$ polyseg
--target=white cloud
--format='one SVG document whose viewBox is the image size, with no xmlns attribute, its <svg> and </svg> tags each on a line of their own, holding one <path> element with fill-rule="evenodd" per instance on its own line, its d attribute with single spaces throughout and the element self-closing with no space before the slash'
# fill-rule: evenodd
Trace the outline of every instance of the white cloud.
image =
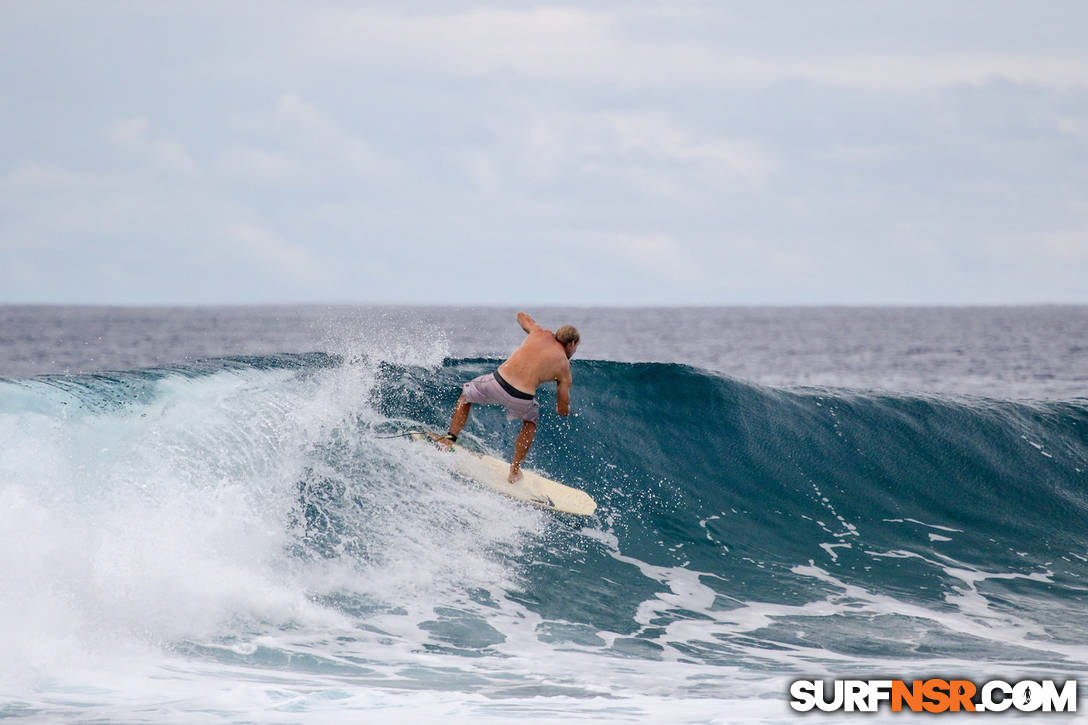
<svg viewBox="0 0 1088 725">
<path fill-rule="evenodd" d="M 224 227 L 221 234 L 232 246 L 254 262 L 277 273 L 286 279 L 308 285 L 329 283 L 331 276 L 326 266 L 305 247 L 282 238 L 273 232 L 255 223 L 243 222 L 235 222 Z"/>
<path fill-rule="evenodd" d="M 460 155 L 460 161 L 465 174 L 477 191 L 486 196 L 494 196 L 501 191 L 502 179 L 495 162 L 488 153 L 465 153 Z"/>
<path fill-rule="evenodd" d="M 614 136 L 617 149 L 624 153 L 642 153 L 663 158 L 715 167 L 729 174 L 755 181 L 765 180 L 779 165 L 767 152 L 759 149 L 753 144 L 722 137 L 699 139 L 663 114 L 655 113 L 606 113 L 598 117 Z"/>
<path fill-rule="evenodd" d="M 527 10 L 474 9 L 459 13 L 431 14 L 398 14 L 362 9 L 319 9 L 300 25 L 300 47 L 308 55 L 333 61 L 352 61 L 392 67 L 411 67 L 430 73 L 472 75 L 511 73 L 531 78 L 581 82 L 608 82 L 639 86 L 696 83 L 723 86 L 753 86 L 789 80 L 804 80 L 827 85 L 898 91 L 985 83 L 995 79 L 1059 88 L 1088 87 L 1088 60 L 1076 57 L 990 53 L 949 53 L 915 56 L 900 54 L 844 54 L 803 57 L 741 55 L 716 45 L 651 39 L 650 33 L 624 34 L 625 21 L 640 11 L 607 13 L 567 8 L 538 8 Z"/>
<path fill-rule="evenodd" d="M 131 271 L 128 299 L 385 299 L 513 301 L 532 291 L 523 283 L 466 290 L 459 281 L 477 257 L 520 263 L 513 240 L 545 250 L 566 239 L 575 258 L 590 257 L 608 272 L 558 287 L 543 278 L 537 294 L 557 302 L 637 300 L 651 285 L 659 301 L 794 301 L 969 300 L 988 285 L 1013 300 L 1036 298 L 1061 284 L 1066 299 L 1084 300 L 1086 207 L 1074 204 L 1085 181 L 1083 142 L 1088 132 L 1088 52 L 1054 18 L 1022 33 L 1016 16 L 1041 18 L 1038 9 L 1008 12 L 1012 2 L 980 19 L 937 3 L 897 4 L 893 12 L 843 6 L 790 12 L 712 4 L 647 6 L 627 3 L 473 7 L 428 1 L 422 4 L 342 3 L 331 9 L 234 7 L 180 4 L 104 15 L 69 9 L 6 31 L 17 66 L 4 123 L 13 139 L 0 172 L 0 249 L 23 260 L 38 260 L 57 293 L 110 301 L 122 292 L 87 263 L 102 258 Z M 115 26 L 118 37 L 144 37 L 151 26 L 172 28 L 170 58 L 147 56 L 141 44 L 103 44 L 85 33 L 89 19 Z M 33 52 L 54 40 L 68 48 L 63 58 Z M 973 91 L 918 95 L 914 91 L 980 84 Z M 84 97 L 58 117 L 54 98 Z M 417 263 L 429 251 L 445 255 L 440 266 Z M 948 252 L 915 252 L 918 237 Z M 144 109 L 101 129 L 121 109 Z M 949 12 L 962 22 L 932 26 Z"/>
<path fill-rule="evenodd" d="M 1071 229 L 1041 235 L 1036 239 L 1037 250 L 1057 261 L 1071 263 L 1088 263 L 1088 225 L 1079 228 Z"/>
<path fill-rule="evenodd" d="M 1054 129 L 1064 135 L 1076 139 L 1088 137 L 1088 130 L 1082 120 L 1066 115 L 1054 115 L 1036 114 L 1033 119 Z"/>
<path fill-rule="evenodd" d="M 799 78 L 829 85 L 856 87 L 875 90 L 911 90 L 960 85 L 976 85 L 999 79 L 1016 83 L 1061 88 L 1088 87 L 1088 60 L 1077 58 L 988 54 L 940 54 L 921 57 L 872 55 L 848 56 L 826 59 L 783 61 L 755 61 L 751 66 L 751 72 L 768 80 Z"/>
<path fill-rule="evenodd" d="M 813 273 L 816 268 L 809 257 L 794 251 L 782 250 L 769 250 L 768 265 L 779 272 L 794 275 L 803 275 Z"/>
<path fill-rule="evenodd" d="M 347 167 L 359 174 L 371 174 L 380 170 L 382 163 L 378 156 L 364 140 L 357 137 L 332 116 L 293 94 L 284 94 L 278 99 L 272 122 L 280 128 L 292 131 L 300 145 L 328 160 Z"/>
<path fill-rule="evenodd" d="M 3 187 L 12 192 L 58 193 L 87 192 L 99 190 L 111 185 L 107 180 L 100 176 L 77 172 L 51 163 L 29 162 L 18 165 L 3 178 Z"/>
<path fill-rule="evenodd" d="M 197 166 L 181 143 L 167 138 L 153 138 L 149 132 L 149 124 L 146 118 L 137 117 L 117 121 L 108 128 L 108 136 L 112 144 L 119 149 L 141 157 L 166 170 L 185 173 L 192 172 Z"/>
<path fill-rule="evenodd" d="M 308 175 L 297 161 L 285 154 L 249 147 L 237 147 L 227 151 L 219 158 L 218 167 L 221 172 L 248 182 L 294 185 L 305 183 Z"/>
<path fill-rule="evenodd" d="M 18 165 L 0 181 L 0 229 L 5 232 L 0 245 L 28 249 L 32 247 L 51 248 L 90 234 L 115 234 L 141 216 L 137 199 L 146 186 L 141 187 L 131 178 L 121 174 L 78 171 L 52 163 L 30 162 Z"/>
<path fill-rule="evenodd" d="M 703 280 L 705 275 L 688 250 L 670 236 L 661 234 L 641 235 L 622 234 L 615 236 L 609 243 L 616 257 L 644 273 L 649 273 L 671 283 L 689 283 Z"/>
<path fill-rule="evenodd" d="M 316 56 L 336 59 L 407 58 L 434 69 L 468 73 L 508 71 L 531 75 L 550 74 L 574 75 L 588 64 L 604 63 L 620 49 L 608 16 L 586 11 L 560 8 L 541 8 L 524 11 L 513 10 L 477 9 L 451 14 L 397 14 L 367 10 L 338 8 L 321 10 L 313 14 L 302 30 L 303 48 Z"/>
<path fill-rule="evenodd" d="M 661 112 L 567 112 L 536 116 L 514 131 L 496 124 L 495 133 L 510 150 L 516 170 L 545 178 L 570 175 L 572 171 L 592 171 L 596 183 L 606 183 L 613 187 L 637 187 L 648 193 L 673 196 L 689 194 L 692 182 L 706 188 L 710 185 L 761 185 L 771 179 L 780 166 L 777 156 L 761 144 L 716 133 L 698 132 Z"/>
</svg>

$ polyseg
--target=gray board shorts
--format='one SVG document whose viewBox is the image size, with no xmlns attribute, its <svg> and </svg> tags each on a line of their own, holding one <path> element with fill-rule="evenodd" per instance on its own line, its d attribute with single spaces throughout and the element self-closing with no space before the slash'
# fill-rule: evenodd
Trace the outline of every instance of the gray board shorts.
<svg viewBox="0 0 1088 725">
<path fill-rule="evenodd" d="M 467 402 L 474 404 L 495 404 L 505 406 L 509 419 L 519 419 L 529 422 L 536 422 L 539 416 L 539 404 L 534 396 L 526 397 L 517 397 L 528 395 L 513 388 L 504 387 L 497 371 L 479 376 L 466 383 L 461 388 Z M 517 392 L 517 396 L 510 391 Z"/>
</svg>

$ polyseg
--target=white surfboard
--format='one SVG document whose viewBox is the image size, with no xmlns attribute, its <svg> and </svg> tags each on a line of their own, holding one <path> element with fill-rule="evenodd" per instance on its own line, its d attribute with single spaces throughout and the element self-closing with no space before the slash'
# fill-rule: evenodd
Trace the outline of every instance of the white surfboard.
<svg viewBox="0 0 1088 725">
<path fill-rule="evenodd" d="M 593 515 L 597 503 L 584 491 L 558 483 L 526 469 L 522 469 L 523 477 L 513 484 L 507 482 L 510 464 L 490 455 L 476 453 L 455 445 L 449 450 L 454 456 L 454 470 L 502 494 L 551 510 L 587 516 Z M 432 436 L 420 431 L 411 431 L 410 436 L 415 440 L 432 441 Z"/>
</svg>

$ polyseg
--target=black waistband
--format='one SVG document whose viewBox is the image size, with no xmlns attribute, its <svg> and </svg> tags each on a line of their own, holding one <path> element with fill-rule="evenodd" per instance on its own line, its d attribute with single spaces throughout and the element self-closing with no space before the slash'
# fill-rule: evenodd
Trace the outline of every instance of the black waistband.
<svg viewBox="0 0 1088 725">
<path fill-rule="evenodd" d="M 503 379 L 497 370 L 493 374 L 494 378 L 507 393 L 516 398 L 526 400 L 532 400 L 535 396 L 524 392 L 516 388 Z"/>
</svg>

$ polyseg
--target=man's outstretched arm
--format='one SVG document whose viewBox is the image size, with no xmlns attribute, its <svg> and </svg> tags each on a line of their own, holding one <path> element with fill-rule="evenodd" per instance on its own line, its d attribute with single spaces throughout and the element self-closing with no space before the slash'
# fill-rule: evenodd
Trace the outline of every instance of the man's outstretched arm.
<svg viewBox="0 0 1088 725">
<path fill-rule="evenodd" d="M 523 312 L 519 312 L 517 315 L 517 320 L 519 324 L 526 333 L 530 333 L 541 328 L 529 315 Z"/>
</svg>

